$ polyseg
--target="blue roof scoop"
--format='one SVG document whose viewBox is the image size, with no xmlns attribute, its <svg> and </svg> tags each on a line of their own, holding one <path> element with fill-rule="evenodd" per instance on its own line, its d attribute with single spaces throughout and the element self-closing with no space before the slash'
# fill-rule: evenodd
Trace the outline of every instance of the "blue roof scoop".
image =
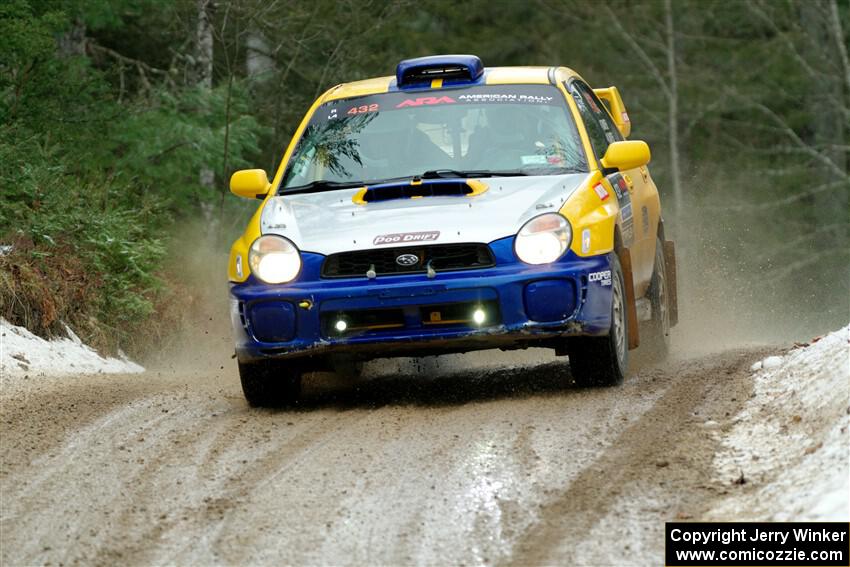
<svg viewBox="0 0 850 567">
<path fill-rule="evenodd" d="M 482 62 L 476 55 L 435 55 L 400 61 L 397 67 L 396 74 L 397 87 L 401 88 L 420 87 L 425 86 L 435 79 L 440 79 L 452 84 L 459 84 L 476 82 L 484 73 L 484 67 Z"/>
</svg>

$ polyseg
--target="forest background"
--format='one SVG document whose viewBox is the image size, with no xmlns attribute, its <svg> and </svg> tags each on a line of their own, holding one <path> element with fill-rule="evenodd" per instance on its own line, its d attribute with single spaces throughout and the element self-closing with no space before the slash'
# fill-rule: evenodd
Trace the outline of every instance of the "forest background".
<svg viewBox="0 0 850 567">
<path fill-rule="evenodd" d="M 295 128 L 314 98 L 339 82 L 393 73 L 399 59 L 439 53 L 475 53 L 488 65 L 565 65 L 576 69 L 594 87 L 617 85 L 633 120 L 632 139 L 646 139 L 653 151 L 652 172 L 660 189 L 667 227 L 679 246 L 682 308 L 694 324 L 733 329 L 756 319 L 763 335 L 791 327 L 801 336 L 845 325 L 850 311 L 850 174 L 850 63 L 848 57 L 849 0 L 617 0 L 449 1 L 243 0 L 4 0 L 0 5 L 0 316 L 44 336 L 62 334 L 64 324 L 104 352 L 123 348 L 137 357 L 158 349 L 174 330 L 186 326 L 211 287 L 224 298 L 226 251 L 257 205 L 228 194 L 228 179 L 234 170 L 252 166 L 274 172 Z"/>
</svg>

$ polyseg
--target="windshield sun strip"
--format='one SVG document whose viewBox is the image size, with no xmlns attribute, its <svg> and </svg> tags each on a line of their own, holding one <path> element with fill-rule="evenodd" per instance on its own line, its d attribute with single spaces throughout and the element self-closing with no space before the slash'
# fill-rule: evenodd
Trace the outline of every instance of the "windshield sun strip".
<svg viewBox="0 0 850 567">
<path fill-rule="evenodd" d="M 441 97 L 427 96 L 411 97 L 416 94 L 421 95 L 436 95 L 432 90 L 415 93 L 385 92 L 329 101 L 317 107 L 310 117 L 308 124 L 297 143 L 287 163 L 275 194 L 331 190 L 364 186 L 419 178 L 426 179 L 425 172 L 413 174 L 372 179 L 364 181 L 339 181 L 321 180 L 289 187 L 285 186 L 292 176 L 296 161 L 301 155 L 299 146 L 304 143 L 308 128 L 330 120 L 330 116 L 339 115 L 339 108 L 352 105 L 351 110 L 358 109 L 353 115 L 361 115 L 369 112 L 370 104 L 358 104 L 393 96 L 402 100 L 398 107 L 411 100 L 420 101 L 419 106 L 438 106 L 442 104 L 453 106 L 452 104 L 435 102 L 431 98 L 439 101 Z M 439 94 L 472 101 L 473 105 L 484 100 L 508 96 L 491 90 L 527 87 L 547 93 L 548 104 L 559 107 L 564 111 L 571 140 L 580 144 L 578 129 L 560 90 L 549 85 L 487 85 L 449 89 L 440 89 Z M 569 167 L 528 167 L 519 172 L 505 170 L 504 175 L 555 175 L 587 171 L 586 156 L 579 152 L 575 153 L 576 162 Z M 475 175 L 470 174 L 458 178 L 487 177 L 496 177 L 503 171 L 475 171 Z M 436 175 L 440 179 L 451 178 L 447 175 Z M 327 113 L 323 119 L 318 119 L 320 113 Z M 326 186 L 318 189 L 314 184 Z M 487 104 L 498 105 L 503 103 L 496 102 Z M 405 108 L 417 106 L 410 104 Z M 538 94 L 530 98 L 543 96 Z"/>
</svg>

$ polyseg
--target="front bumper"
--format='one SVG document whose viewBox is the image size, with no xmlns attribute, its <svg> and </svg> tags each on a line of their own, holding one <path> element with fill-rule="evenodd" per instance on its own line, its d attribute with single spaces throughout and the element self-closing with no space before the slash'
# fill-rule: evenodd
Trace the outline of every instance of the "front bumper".
<svg viewBox="0 0 850 567">
<path fill-rule="evenodd" d="M 267 285 L 251 277 L 245 282 L 230 287 L 231 313 L 237 356 L 241 362 L 264 359 L 346 353 L 365 358 L 432 354 L 501 347 L 506 348 L 529 346 L 567 335 L 605 335 L 610 328 L 611 296 L 609 255 L 580 258 L 571 251 L 555 263 L 543 266 L 525 265 L 514 256 L 512 237 L 490 243 L 497 265 L 485 269 L 439 273 L 433 280 L 422 274 L 336 279 L 321 279 L 319 275 L 324 256 L 303 252 L 303 270 L 295 282 L 283 285 Z M 479 325 L 467 317 L 455 316 L 481 308 L 487 312 L 487 320 Z M 341 333 L 332 324 L 340 318 L 358 322 Z"/>
</svg>

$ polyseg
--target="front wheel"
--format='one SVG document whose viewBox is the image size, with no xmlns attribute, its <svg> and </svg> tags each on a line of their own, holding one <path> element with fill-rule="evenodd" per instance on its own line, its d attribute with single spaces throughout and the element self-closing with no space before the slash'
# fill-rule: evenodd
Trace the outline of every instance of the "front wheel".
<svg viewBox="0 0 850 567">
<path fill-rule="evenodd" d="M 254 407 L 278 407 L 295 404 L 299 400 L 301 392 L 301 380 L 302 374 L 300 370 L 281 361 L 271 360 L 247 363 L 238 362 L 240 378 L 244 395 L 249 404 Z"/>
<path fill-rule="evenodd" d="M 611 327 L 608 335 L 600 337 L 577 337 L 570 340 L 568 350 L 571 372 L 576 384 L 583 387 L 604 386 L 614 386 L 623 382 L 628 366 L 628 332 L 626 299 L 624 278 L 617 255 L 611 254 L 611 279 L 612 291 L 611 314 Z"/>
</svg>

